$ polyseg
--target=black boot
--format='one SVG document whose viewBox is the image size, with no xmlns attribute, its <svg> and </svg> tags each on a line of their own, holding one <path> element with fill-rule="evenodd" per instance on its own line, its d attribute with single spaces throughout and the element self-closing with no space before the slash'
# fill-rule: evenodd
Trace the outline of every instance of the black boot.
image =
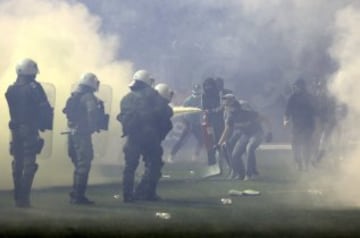
<svg viewBox="0 0 360 238">
<path fill-rule="evenodd" d="M 38 168 L 38 166 L 37 164 L 33 164 L 30 166 L 25 166 L 24 171 L 23 178 L 22 176 L 21 185 L 20 196 L 17 202 L 17 206 L 19 207 L 26 208 L 31 207 L 30 199 L 30 195 L 33 182 L 35 174 Z"/>
<path fill-rule="evenodd" d="M 134 192 L 134 184 L 135 176 L 133 170 L 129 171 L 130 170 L 126 170 L 124 171 L 123 180 L 123 202 L 127 203 L 131 203 L 135 201 Z"/>
<path fill-rule="evenodd" d="M 149 182 L 149 188 L 148 195 L 146 200 L 151 201 L 161 201 L 162 199 L 156 192 L 157 185 L 158 183 L 158 178 L 157 180 L 153 180 Z"/>
<path fill-rule="evenodd" d="M 12 165 L 13 172 L 12 172 L 14 187 L 13 194 L 16 208 L 17 207 L 21 207 L 21 190 L 22 184 L 21 186 L 22 176 L 22 171 L 17 171 L 19 170 L 15 167 L 15 163 L 13 161 L 13 167 Z"/>
<path fill-rule="evenodd" d="M 85 195 L 85 193 L 87 186 L 88 179 L 88 175 L 79 175 L 75 174 L 74 176 L 74 180 L 73 189 L 71 193 L 70 191 L 70 202 L 71 204 L 80 205 L 93 205 L 94 203 L 94 201 L 89 200 Z"/>
</svg>

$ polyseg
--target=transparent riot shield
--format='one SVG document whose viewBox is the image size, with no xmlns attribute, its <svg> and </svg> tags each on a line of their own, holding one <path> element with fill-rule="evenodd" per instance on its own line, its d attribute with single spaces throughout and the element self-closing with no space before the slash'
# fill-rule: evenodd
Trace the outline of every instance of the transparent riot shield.
<svg viewBox="0 0 360 238">
<path fill-rule="evenodd" d="M 53 131 L 51 130 L 47 130 L 43 132 L 40 132 L 40 136 L 44 139 L 44 146 L 41 152 L 38 157 L 39 158 L 44 159 L 48 159 L 50 158 L 52 154 L 53 140 Z M 49 102 L 52 107 L 55 108 L 56 94 L 56 89 L 54 85 L 50 83 L 47 83 L 41 82 L 41 84 L 47 96 Z"/>
<path fill-rule="evenodd" d="M 93 143 L 94 154 L 94 158 L 101 158 L 105 156 L 107 148 L 109 144 L 109 132 L 107 131 L 102 130 L 98 133 L 94 133 L 92 137 Z M 113 94 L 111 86 L 108 85 L 100 84 L 100 87 L 96 95 L 99 99 L 103 101 L 105 112 L 106 114 L 111 115 L 111 111 L 112 99 Z"/>
</svg>

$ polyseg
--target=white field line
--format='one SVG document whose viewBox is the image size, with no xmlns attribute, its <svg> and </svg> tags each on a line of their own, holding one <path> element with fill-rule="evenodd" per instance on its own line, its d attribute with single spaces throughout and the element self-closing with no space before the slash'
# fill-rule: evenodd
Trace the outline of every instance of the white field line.
<svg viewBox="0 0 360 238">
<path fill-rule="evenodd" d="M 259 148 L 261 150 L 291 150 L 291 145 L 289 144 L 261 144 Z"/>
</svg>

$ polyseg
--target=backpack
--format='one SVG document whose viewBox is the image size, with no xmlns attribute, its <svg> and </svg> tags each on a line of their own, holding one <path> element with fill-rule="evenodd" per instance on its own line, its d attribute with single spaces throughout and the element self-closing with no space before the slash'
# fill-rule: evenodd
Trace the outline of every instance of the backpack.
<svg viewBox="0 0 360 238">
<path fill-rule="evenodd" d="M 150 116 L 149 110 L 151 110 L 148 105 L 148 102 L 144 96 L 140 93 L 135 92 L 131 92 L 125 96 L 121 101 L 120 106 L 120 112 L 117 116 L 117 120 L 121 123 L 123 132 L 123 137 L 127 135 L 132 134 L 137 131 L 145 124 L 150 122 Z"/>
<path fill-rule="evenodd" d="M 62 112 L 66 115 L 67 119 L 69 122 L 77 124 L 81 119 L 81 106 L 80 99 L 82 95 L 83 94 L 77 93 L 72 93 L 70 97 L 67 99 L 65 107 Z"/>
</svg>

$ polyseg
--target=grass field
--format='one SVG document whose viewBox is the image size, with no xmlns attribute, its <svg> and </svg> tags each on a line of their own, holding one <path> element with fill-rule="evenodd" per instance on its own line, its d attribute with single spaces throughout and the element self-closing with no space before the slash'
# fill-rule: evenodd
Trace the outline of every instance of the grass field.
<svg viewBox="0 0 360 238">
<path fill-rule="evenodd" d="M 89 186 L 88 196 L 96 201 L 96 205 L 90 207 L 69 205 L 68 200 L 68 194 L 70 187 L 58 187 L 34 190 L 32 194 L 32 201 L 33 207 L 29 209 L 14 208 L 11 191 L 0 191 L 0 237 L 20 236 L 27 237 L 31 234 L 40 237 L 64 237 L 68 236 L 85 237 L 121 236 L 148 237 L 239 237 L 311 237 L 354 237 L 360 234 L 360 210 L 340 202 L 332 195 L 333 191 L 330 186 L 319 186 L 316 182 L 317 170 L 301 173 L 294 169 L 289 152 L 274 151 L 270 152 L 258 151 L 258 165 L 261 175 L 256 181 L 229 181 L 222 177 L 205 179 L 201 179 L 199 173 L 204 165 L 204 161 L 199 162 L 179 161 L 174 164 L 167 164 L 162 171 L 165 176 L 161 181 L 158 190 L 163 200 L 159 202 L 139 202 L 132 204 L 126 204 L 112 196 L 121 192 L 121 184 L 109 184 Z M 262 193 L 258 196 L 231 197 L 232 205 L 223 205 L 220 200 L 228 197 L 228 189 L 255 189 Z M 165 220 L 155 216 L 155 212 L 167 212 L 171 214 L 171 219 Z"/>
</svg>

